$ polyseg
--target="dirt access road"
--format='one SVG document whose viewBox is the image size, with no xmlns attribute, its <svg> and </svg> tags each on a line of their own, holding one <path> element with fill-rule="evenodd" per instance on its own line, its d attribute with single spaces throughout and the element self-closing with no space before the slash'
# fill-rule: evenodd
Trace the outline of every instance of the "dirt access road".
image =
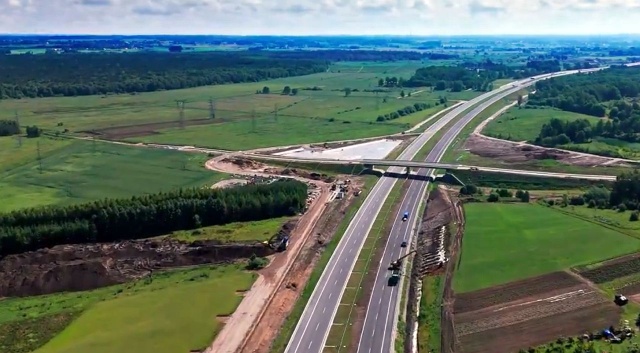
<svg viewBox="0 0 640 353">
<path fill-rule="evenodd" d="M 329 184 L 319 181 L 314 181 L 296 176 L 295 179 L 314 184 L 319 188 L 319 196 L 313 201 L 308 210 L 300 219 L 296 227 L 292 232 L 290 245 L 287 251 L 274 256 L 269 266 L 260 272 L 258 278 L 249 291 L 245 293 L 244 298 L 236 310 L 229 318 L 211 346 L 206 349 L 204 353 L 234 353 L 241 349 L 252 334 L 265 311 L 271 304 L 276 290 L 280 287 L 303 247 L 310 237 L 317 222 L 327 207 L 328 201 L 330 195 Z M 224 158 L 216 157 L 205 163 L 208 169 L 230 173 L 251 176 L 257 175 L 267 177 L 275 176 L 253 169 L 244 169 L 235 164 L 223 162 Z"/>
<path fill-rule="evenodd" d="M 482 130 L 492 121 L 517 104 L 517 102 L 513 102 L 498 111 L 494 114 L 483 121 L 476 127 L 465 143 L 463 149 L 467 150 L 471 153 L 483 157 L 495 159 L 500 161 L 515 165 L 528 162 L 533 160 L 552 159 L 556 160 L 564 164 L 570 165 L 590 167 L 597 166 L 628 166 L 629 160 L 601 156 L 585 153 L 553 148 L 547 148 L 531 144 L 524 141 L 511 141 L 487 136 L 482 134 Z"/>
</svg>

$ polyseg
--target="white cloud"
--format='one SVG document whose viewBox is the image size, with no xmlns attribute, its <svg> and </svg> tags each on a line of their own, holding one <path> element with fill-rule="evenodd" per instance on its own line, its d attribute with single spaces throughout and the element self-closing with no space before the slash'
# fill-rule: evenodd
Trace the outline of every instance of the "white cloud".
<svg viewBox="0 0 640 353">
<path fill-rule="evenodd" d="M 88 33 L 107 34 L 111 33 L 276 34 L 481 34 L 520 33 L 541 34 L 554 33 L 640 33 L 640 0 L 378 0 L 107 0 L 0 0 L 0 33 Z"/>
</svg>

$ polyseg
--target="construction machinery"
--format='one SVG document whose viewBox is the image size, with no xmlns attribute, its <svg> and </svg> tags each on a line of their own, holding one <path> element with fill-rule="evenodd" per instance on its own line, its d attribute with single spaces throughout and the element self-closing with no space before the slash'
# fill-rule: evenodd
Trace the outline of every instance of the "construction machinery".
<svg viewBox="0 0 640 353">
<path fill-rule="evenodd" d="M 393 269 L 391 276 L 388 281 L 388 285 L 391 286 L 395 286 L 398 284 L 400 277 L 401 273 L 399 269 L 395 269 L 394 271 Z"/>
<path fill-rule="evenodd" d="M 264 245 L 269 247 L 278 252 L 281 252 L 286 250 L 289 244 L 289 235 L 278 233 L 272 237 L 267 241 L 262 242 Z"/>
<path fill-rule="evenodd" d="M 412 250 L 403 256 L 392 262 L 391 263 L 388 269 L 392 271 L 396 271 L 397 270 L 399 271 L 402 265 L 402 260 L 412 254 L 417 252 L 417 250 Z"/>
</svg>

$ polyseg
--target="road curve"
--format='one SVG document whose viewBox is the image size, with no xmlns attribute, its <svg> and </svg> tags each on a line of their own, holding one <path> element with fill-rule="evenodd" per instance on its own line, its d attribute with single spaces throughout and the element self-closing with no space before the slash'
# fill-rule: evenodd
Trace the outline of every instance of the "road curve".
<svg viewBox="0 0 640 353">
<path fill-rule="evenodd" d="M 393 227 L 383 253 L 382 260 L 377 272 L 365 318 L 363 329 L 359 340 L 357 353 L 390 353 L 394 351 L 394 344 L 400 299 L 400 286 L 389 287 L 385 280 L 389 274 L 388 267 L 390 262 L 407 253 L 411 249 L 399 247 L 402 241 L 412 242 L 416 221 L 420 218 L 418 214 L 420 202 L 427 190 L 428 182 L 420 180 L 412 180 L 399 212 L 396 216 L 397 220 L 406 211 L 410 212 L 411 218 L 403 225 Z M 520 89 L 520 87 L 510 90 L 504 90 L 485 101 L 466 114 L 451 127 L 437 143 L 424 161 L 438 163 L 448 148 L 466 125 L 479 114 L 490 106 L 504 97 Z M 418 175 L 433 175 L 436 169 L 419 169 Z M 559 76 L 579 72 L 574 70 L 550 76 Z M 542 172 L 529 172 L 531 176 L 536 174 L 543 176 L 549 174 Z M 600 69 L 582 70 L 588 72 L 596 71 Z M 528 80 L 532 83 L 538 80 Z"/>
<path fill-rule="evenodd" d="M 396 178 L 382 177 L 372 190 L 354 217 L 328 263 L 314 290 L 286 348 L 285 353 L 305 352 L 309 353 L 322 352 L 346 284 L 368 234 L 384 202 L 397 180 Z M 405 149 L 398 159 L 403 160 L 411 160 L 424 145 L 432 138 L 434 134 L 463 112 L 488 98 L 498 95 L 502 97 L 532 84 L 539 79 L 543 79 L 568 74 L 562 73 L 540 75 L 532 80 L 528 79 L 514 82 L 511 87 L 502 87 L 498 89 L 484 94 L 455 108 L 430 126 Z M 414 181 L 410 187 L 414 190 L 410 195 L 413 201 L 417 195 L 415 190 L 421 190 L 426 187 L 426 183 Z M 416 219 L 414 210 L 407 224 L 414 224 Z M 392 167 L 387 171 L 397 173 L 402 172 L 402 168 Z M 385 250 L 385 259 L 390 257 L 389 251 Z M 446 143 L 448 147 L 455 135 Z M 390 339 L 383 344 L 392 345 Z M 389 327 L 388 321 L 383 327 Z M 380 345 L 375 349 L 383 349 Z M 422 170 L 418 173 L 428 173 Z M 444 153 L 445 147 L 440 155 Z"/>
</svg>

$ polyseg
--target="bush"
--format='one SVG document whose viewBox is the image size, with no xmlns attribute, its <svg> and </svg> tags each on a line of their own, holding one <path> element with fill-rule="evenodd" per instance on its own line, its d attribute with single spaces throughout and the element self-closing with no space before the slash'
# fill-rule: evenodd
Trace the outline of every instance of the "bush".
<svg viewBox="0 0 640 353">
<path fill-rule="evenodd" d="M 592 199 L 593 200 L 590 200 L 588 204 L 588 208 L 595 208 L 597 205 L 596 201 Z"/>
<path fill-rule="evenodd" d="M 500 198 L 500 197 L 497 193 L 493 192 L 488 196 L 487 201 L 490 202 L 498 202 Z"/>
<path fill-rule="evenodd" d="M 263 268 L 267 266 L 268 262 L 267 258 L 257 257 L 254 253 L 249 259 L 246 268 L 249 270 L 258 270 Z"/>
<path fill-rule="evenodd" d="M 620 206 L 619 204 L 617 208 L 619 213 L 620 211 L 621 213 L 626 211 L 627 210 L 627 206 L 624 204 L 620 204 Z"/>
<path fill-rule="evenodd" d="M 638 221 L 640 217 L 640 215 L 638 211 L 635 211 L 631 213 L 629 220 L 633 222 Z"/>
<path fill-rule="evenodd" d="M 470 184 L 463 186 L 460 190 L 460 194 L 465 195 L 472 195 L 477 194 L 478 190 L 476 186 L 471 184 Z"/>
<path fill-rule="evenodd" d="M 570 205 L 579 206 L 585 205 L 585 201 L 583 197 L 579 196 L 575 196 L 570 198 Z M 595 205 L 595 200 L 594 202 L 594 207 Z"/>
</svg>

